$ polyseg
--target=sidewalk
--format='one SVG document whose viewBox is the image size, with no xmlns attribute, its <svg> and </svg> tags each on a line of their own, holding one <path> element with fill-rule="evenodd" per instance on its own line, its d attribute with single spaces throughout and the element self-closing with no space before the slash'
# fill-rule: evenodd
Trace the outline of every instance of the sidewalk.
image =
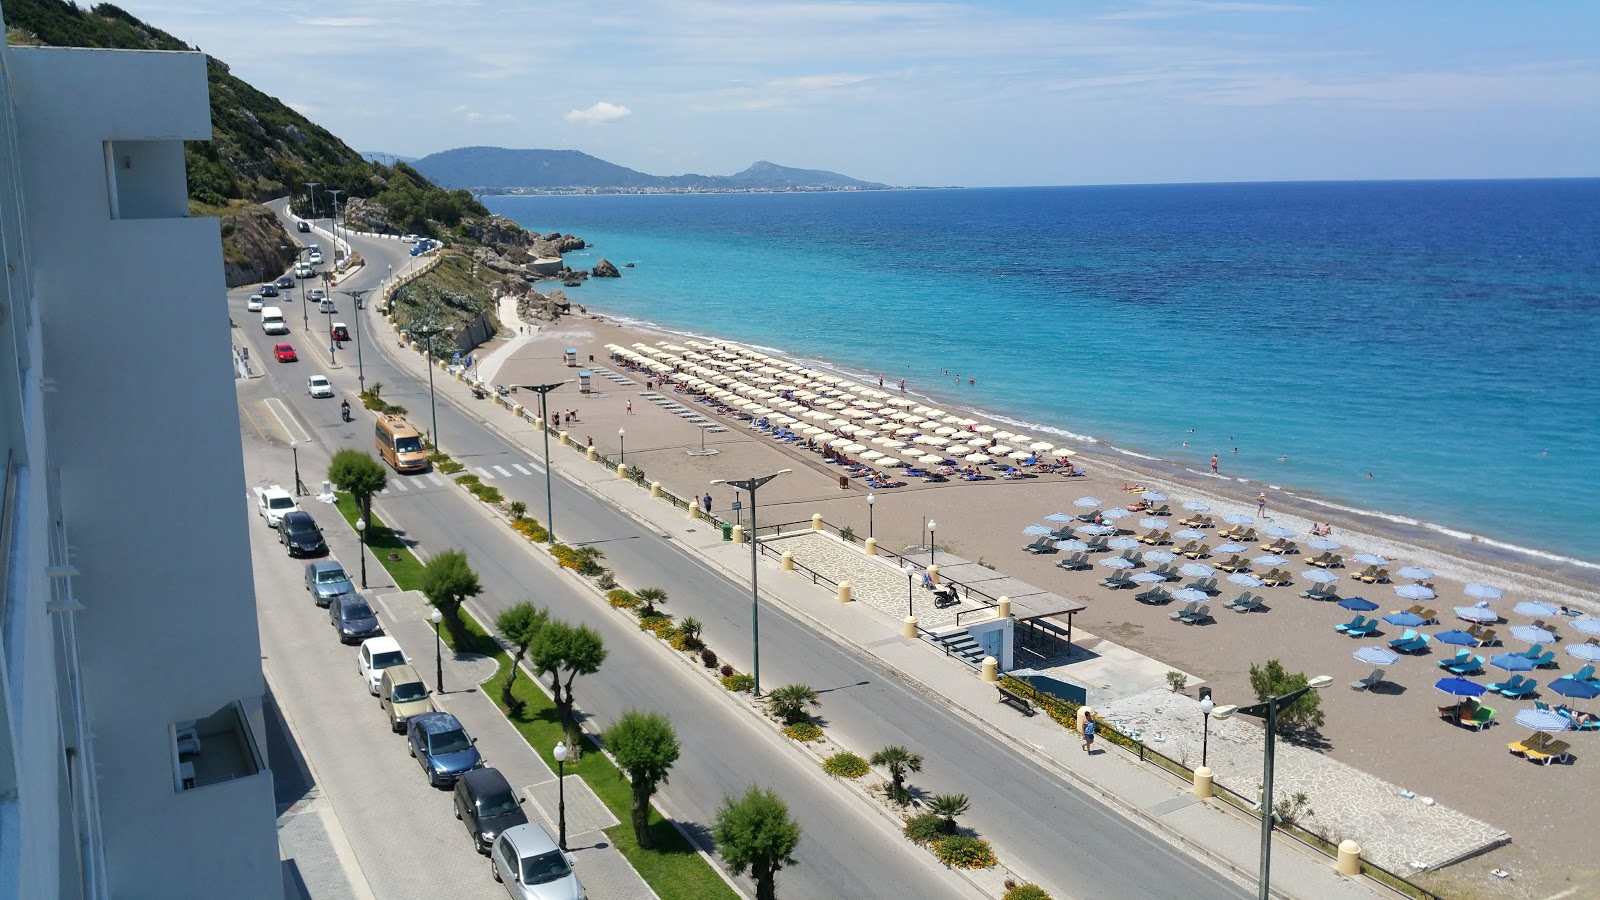
<svg viewBox="0 0 1600 900">
<path fill-rule="evenodd" d="M 857 652 L 874 658 L 900 676 L 904 682 L 1059 772 L 1067 781 L 1094 794 L 1164 838 L 1244 882 L 1254 884 L 1259 864 L 1259 824 L 1214 801 L 1200 801 L 1191 794 L 1188 784 L 1109 745 L 1092 756 L 1082 753 L 1076 735 L 1041 715 L 1028 718 L 997 702 L 993 686 L 978 679 L 968 666 L 946 658 L 923 643 L 899 638 L 899 623 L 860 603 L 837 604 L 833 592 L 779 570 L 774 560 L 762 563 L 761 587 L 768 600 Z M 551 466 L 565 477 L 590 489 L 716 567 L 736 583 L 748 582 L 749 547 L 723 542 L 718 531 L 607 470 L 566 448 L 551 451 Z M 1272 878 L 1273 894 L 1299 900 L 1339 900 L 1388 896 L 1390 891 L 1366 879 L 1348 879 L 1335 873 L 1332 860 L 1279 833 L 1274 839 Z M 496 404 L 474 401 L 466 384 L 448 378 L 436 380 L 436 392 L 466 410 L 480 409 L 479 419 L 538 456 L 537 431 Z M 420 376 L 426 374 L 424 358 L 412 353 L 398 353 L 399 363 Z"/>
<path fill-rule="evenodd" d="M 555 816 L 556 779 L 554 774 L 479 685 L 498 671 L 492 659 L 474 654 L 457 654 L 445 647 L 442 670 L 444 692 L 434 694 L 437 707 L 456 716 L 476 739 L 485 764 L 500 770 L 518 793 L 529 801 L 523 807 L 530 820 L 541 824 L 554 836 L 559 832 Z M 564 780 L 568 845 L 578 875 L 588 893 L 595 897 L 654 900 L 656 895 L 601 830 L 619 823 L 580 776 L 570 775 Z M 430 608 L 419 590 L 380 595 L 376 600 L 385 615 L 389 635 L 401 643 L 418 672 L 431 684 L 436 673 L 428 652 L 434 643 L 434 632 L 427 618 Z"/>
</svg>

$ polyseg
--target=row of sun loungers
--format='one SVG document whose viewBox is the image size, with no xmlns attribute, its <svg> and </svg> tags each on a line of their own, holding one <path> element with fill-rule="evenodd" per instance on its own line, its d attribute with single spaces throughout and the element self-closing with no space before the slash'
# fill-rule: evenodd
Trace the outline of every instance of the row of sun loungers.
<svg viewBox="0 0 1600 900">
<path fill-rule="evenodd" d="M 1354 573 L 1349 577 L 1365 583 L 1387 583 L 1391 580 L 1389 570 L 1373 565 L 1358 573 Z"/>
<path fill-rule="evenodd" d="M 1244 592 L 1237 598 L 1225 604 L 1225 607 L 1236 612 L 1246 613 L 1265 609 L 1264 600 L 1258 595 L 1254 595 Z"/>
<path fill-rule="evenodd" d="M 1192 528 L 1201 529 L 1206 529 L 1214 527 L 1214 520 L 1208 516 L 1203 516 L 1197 513 L 1189 518 L 1180 521 L 1179 524 Z"/>
<path fill-rule="evenodd" d="M 1407 629 L 1401 637 L 1388 642 L 1388 646 L 1397 652 L 1404 653 L 1419 653 L 1426 649 L 1431 639 L 1429 635 L 1419 633 L 1412 629 Z"/>
<path fill-rule="evenodd" d="M 1508 744 L 1508 748 L 1511 753 L 1548 766 L 1553 761 L 1562 761 L 1570 756 L 1570 744 L 1554 738 L 1551 734 L 1540 731 L 1522 740 Z"/>
<path fill-rule="evenodd" d="M 1181 610 L 1169 614 L 1170 619 L 1190 625 L 1212 620 L 1209 605 L 1195 602 L 1190 602 Z"/>
<path fill-rule="evenodd" d="M 1364 616 L 1358 614 L 1354 619 L 1347 623 L 1336 625 L 1335 630 L 1350 637 L 1363 638 L 1370 636 L 1378 630 L 1381 623 L 1379 619 L 1368 619 Z"/>
<path fill-rule="evenodd" d="M 1514 675 L 1508 681 L 1492 683 L 1487 686 L 1488 690 L 1498 693 L 1511 699 L 1522 699 L 1536 692 L 1538 687 L 1538 682 L 1520 675 Z"/>
<path fill-rule="evenodd" d="M 1461 703 L 1437 708 L 1441 719 L 1480 731 L 1491 724 L 1497 711 L 1492 708 L 1482 706 L 1477 700 L 1468 698 Z"/>
<path fill-rule="evenodd" d="M 1335 585 L 1318 583 L 1300 594 L 1303 598 L 1322 601 L 1335 601 L 1340 600 Z"/>
<path fill-rule="evenodd" d="M 1344 562 L 1342 556 L 1334 554 L 1330 551 L 1326 551 L 1315 558 L 1306 559 L 1306 563 L 1312 566 L 1327 569 L 1343 567 Z"/>
<path fill-rule="evenodd" d="M 1481 673 L 1486 662 L 1482 656 L 1475 656 L 1469 649 L 1464 649 L 1457 652 L 1455 656 L 1445 659 L 1439 660 L 1438 664 L 1440 668 L 1459 676 L 1467 676 Z"/>
</svg>

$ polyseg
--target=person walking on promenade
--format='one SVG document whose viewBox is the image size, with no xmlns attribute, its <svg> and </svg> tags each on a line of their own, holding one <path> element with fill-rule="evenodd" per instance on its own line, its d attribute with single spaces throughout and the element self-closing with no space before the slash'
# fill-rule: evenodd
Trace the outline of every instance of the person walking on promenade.
<svg viewBox="0 0 1600 900">
<path fill-rule="evenodd" d="M 706 493 L 701 500 L 701 504 L 704 511 L 707 516 L 711 514 L 713 503 L 712 496 L 708 493 Z"/>
<path fill-rule="evenodd" d="M 1219 468 L 1219 458 L 1215 453 L 1211 458 L 1211 471 L 1213 475 L 1218 474 Z"/>
<path fill-rule="evenodd" d="M 626 401 L 626 412 L 629 416 L 633 414 L 633 406 L 630 398 L 629 400 Z"/>
<path fill-rule="evenodd" d="M 1085 721 L 1082 732 L 1083 738 L 1083 750 L 1088 753 L 1093 754 L 1093 744 L 1097 728 L 1097 724 L 1092 713 L 1085 715 Z"/>
<path fill-rule="evenodd" d="M 1258 508 L 1258 517 L 1264 517 L 1267 504 L 1267 498 L 1264 492 L 1258 494 L 1257 500 Z"/>
</svg>

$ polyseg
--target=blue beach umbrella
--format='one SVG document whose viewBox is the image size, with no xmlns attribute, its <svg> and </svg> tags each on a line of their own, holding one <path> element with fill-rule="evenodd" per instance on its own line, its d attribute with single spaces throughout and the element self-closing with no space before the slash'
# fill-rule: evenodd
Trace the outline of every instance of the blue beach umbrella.
<svg viewBox="0 0 1600 900">
<path fill-rule="evenodd" d="M 1081 527 L 1077 530 L 1093 535 L 1101 535 L 1114 534 L 1117 529 L 1112 526 L 1095 524 L 1089 524 Z"/>
<path fill-rule="evenodd" d="M 1428 600 L 1433 599 L 1437 596 L 1433 590 L 1419 584 L 1404 584 L 1396 587 L 1395 593 L 1402 598 L 1413 600 Z"/>
<path fill-rule="evenodd" d="M 1099 564 L 1104 567 L 1121 570 L 1135 568 L 1136 564 L 1131 560 L 1118 556 L 1112 556 L 1099 560 Z"/>
<path fill-rule="evenodd" d="M 1383 647 L 1361 647 L 1353 653 L 1353 657 L 1359 661 L 1378 666 L 1391 665 L 1399 659 L 1399 655 L 1393 651 Z"/>
<path fill-rule="evenodd" d="M 1248 573 L 1242 572 L 1237 572 L 1228 576 L 1228 581 L 1248 588 L 1259 588 L 1265 584 L 1260 579 Z"/>
<path fill-rule="evenodd" d="M 1074 505 L 1081 508 L 1098 508 L 1102 506 L 1102 501 L 1096 498 L 1085 496 L 1074 501 Z"/>
<path fill-rule="evenodd" d="M 1517 672 L 1530 671 L 1535 668 L 1533 661 L 1519 654 L 1509 653 L 1501 653 L 1493 656 L 1490 661 L 1491 665 L 1509 672 Z"/>
<path fill-rule="evenodd" d="M 1128 550 L 1135 549 L 1140 546 L 1139 542 L 1135 539 L 1130 537 L 1119 537 L 1108 540 L 1107 545 L 1113 549 L 1120 550 Z"/>
<path fill-rule="evenodd" d="M 1059 541 L 1055 545 L 1056 549 L 1064 551 L 1075 552 L 1079 552 L 1088 550 L 1088 544 L 1080 540 L 1072 539 Z"/>
<path fill-rule="evenodd" d="M 1052 529 L 1046 526 L 1040 525 L 1031 525 L 1023 529 L 1023 534 L 1027 536 L 1048 536 L 1054 533 Z"/>
<path fill-rule="evenodd" d="M 1425 624 L 1425 620 L 1413 613 L 1407 612 L 1395 612 L 1382 617 L 1385 622 L 1389 624 L 1401 627 L 1415 627 Z"/>
<path fill-rule="evenodd" d="M 1164 527 L 1165 521 L 1158 517 L 1147 517 L 1139 520 L 1139 526 L 1150 529 L 1160 529 Z"/>
<path fill-rule="evenodd" d="M 1452 696 L 1466 698 L 1482 696 L 1486 691 L 1486 686 L 1464 678 L 1454 677 L 1447 677 L 1439 680 L 1435 685 L 1436 689 Z"/>
<path fill-rule="evenodd" d="M 1453 612 L 1462 619 L 1479 623 L 1491 623 L 1498 622 L 1500 618 L 1497 612 L 1486 606 L 1463 606 L 1453 608 Z"/>
<path fill-rule="evenodd" d="M 1076 518 L 1066 513 L 1056 512 L 1045 517 L 1045 521 L 1060 523 L 1074 522 Z"/>
<path fill-rule="evenodd" d="M 1333 573 L 1320 569 L 1313 569 L 1301 573 L 1301 577 L 1311 582 L 1323 584 L 1331 584 L 1339 581 L 1339 577 Z"/>
<path fill-rule="evenodd" d="M 1289 538 L 1294 536 L 1295 532 L 1291 529 L 1281 526 L 1273 526 L 1265 529 L 1265 533 L 1269 536 L 1283 538 Z"/>
<path fill-rule="evenodd" d="M 1249 549 L 1243 544 L 1231 541 L 1220 545 L 1216 548 L 1216 552 L 1223 553 L 1239 553 Z"/>
<path fill-rule="evenodd" d="M 1557 614 L 1557 609 L 1549 604 L 1536 601 L 1524 601 L 1514 606 L 1514 611 L 1520 614 L 1536 617 L 1551 616 Z"/>
<path fill-rule="evenodd" d="M 1205 532 L 1195 529 L 1185 529 L 1176 533 L 1176 537 L 1191 540 L 1198 540 L 1206 537 Z"/>
<path fill-rule="evenodd" d="M 1173 562 L 1176 558 L 1175 554 L 1167 551 L 1155 550 L 1143 552 L 1141 557 L 1145 562 L 1159 565 Z"/>
<path fill-rule="evenodd" d="M 1192 511 L 1201 512 L 1209 511 L 1211 507 L 1207 504 L 1199 501 L 1187 501 L 1182 504 L 1184 509 Z"/>
<path fill-rule="evenodd" d="M 1162 493 L 1154 491 L 1147 491 L 1140 494 L 1142 499 L 1154 503 L 1164 502 L 1168 500 L 1168 496 Z"/>
<path fill-rule="evenodd" d="M 1138 583 L 1145 584 L 1152 584 L 1166 581 L 1165 575 L 1150 571 L 1145 571 L 1132 576 L 1132 580 Z"/>
<path fill-rule="evenodd" d="M 1257 565 L 1266 566 L 1277 566 L 1286 564 L 1287 560 L 1282 557 L 1275 555 L 1269 554 L 1255 558 L 1252 562 Z"/>
<path fill-rule="evenodd" d="M 1101 514 L 1103 518 L 1114 519 L 1121 519 L 1130 517 L 1132 513 L 1125 509 L 1119 508 L 1104 509 Z"/>
<path fill-rule="evenodd" d="M 1530 625 L 1514 626 L 1510 632 L 1520 640 L 1533 644 L 1539 644 L 1552 643 L 1556 641 L 1556 635 L 1551 631 Z"/>
<path fill-rule="evenodd" d="M 1207 595 L 1203 592 L 1192 588 L 1185 588 L 1172 592 L 1171 596 L 1175 599 L 1185 602 L 1203 602 L 1209 599 Z"/>
<path fill-rule="evenodd" d="M 1586 662 L 1600 662 L 1600 645 L 1584 643 L 1585 644 L 1568 644 L 1565 649 L 1568 655 Z"/>
<path fill-rule="evenodd" d="M 1477 638 L 1467 632 L 1459 630 L 1450 630 L 1436 634 L 1433 639 L 1438 642 L 1458 646 L 1476 646 L 1479 642 Z"/>
<path fill-rule="evenodd" d="M 1548 690 L 1565 697 L 1583 700 L 1592 699 L 1600 695 L 1600 684 L 1590 681 L 1581 681 L 1568 677 L 1562 677 L 1549 682 Z"/>
<path fill-rule="evenodd" d="M 1389 561 L 1383 557 L 1372 553 L 1359 553 L 1352 558 L 1356 561 L 1370 565 L 1383 566 L 1389 565 Z"/>
<path fill-rule="evenodd" d="M 1400 577 L 1413 580 L 1426 580 L 1430 579 L 1435 575 L 1432 571 L 1422 567 L 1416 566 L 1406 566 L 1398 570 L 1397 575 Z"/>
<path fill-rule="evenodd" d="M 1528 709 L 1518 712 L 1515 718 L 1516 723 L 1537 731 L 1556 732 L 1568 730 L 1571 726 L 1570 721 L 1563 716 L 1550 710 Z"/>
<path fill-rule="evenodd" d="M 1583 617 L 1571 621 L 1570 626 L 1575 630 L 1586 634 L 1595 635 L 1600 635 L 1600 618 L 1590 617 Z"/>
<path fill-rule="evenodd" d="M 1186 576 L 1196 578 L 1207 578 L 1211 577 L 1216 573 L 1213 568 L 1203 564 L 1195 562 L 1191 562 L 1184 565 L 1180 568 L 1180 572 Z"/>
<path fill-rule="evenodd" d="M 1483 600 L 1493 600 L 1500 599 L 1503 595 L 1503 591 L 1496 587 L 1481 583 L 1471 583 L 1464 588 L 1464 592 L 1467 596 Z"/>
<path fill-rule="evenodd" d="M 1343 608 L 1359 612 L 1371 611 L 1379 608 L 1377 604 L 1371 601 L 1361 597 L 1351 597 L 1340 600 L 1337 605 Z"/>
<path fill-rule="evenodd" d="M 1224 520 L 1230 524 L 1239 525 L 1243 526 L 1252 524 L 1255 520 L 1252 516 L 1245 514 L 1229 514 L 1224 516 Z"/>
<path fill-rule="evenodd" d="M 1327 538 L 1319 538 L 1310 539 L 1306 542 L 1308 546 L 1314 549 L 1328 551 L 1338 551 L 1342 546 L 1337 542 Z"/>
</svg>

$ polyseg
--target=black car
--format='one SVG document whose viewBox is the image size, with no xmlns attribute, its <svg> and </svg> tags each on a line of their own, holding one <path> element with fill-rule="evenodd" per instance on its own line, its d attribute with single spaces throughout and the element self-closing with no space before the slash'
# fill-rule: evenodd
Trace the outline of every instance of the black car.
<svg viewBox="0 0 1600 900">
<path fill-rule="evenodd" d="M 274 297 L 279 296 L 279 291 L 277 285 L 273 283 L 265 283 L 260 286 L 258 293 L 265 297 Z"/>
<path fill-rule="evenodd" d="M 335 597 L 329 602 L 330 623 L 338 632 L 342 644 L 356 643 L 382 634 L 382 628 L 375 614 L 364 597 L 358 593 L 349 593 Z"/>
<path fill-rule="evenodd" d="M 275 288 L 282 290 L 294 288 L 295 282 L 292 277 L 286 275 L 278 278 L 275 283 Z"/>
<path fill-rule="evenodd" d="M 487 855 L 497 835 L 509 828 L 529 821 L 521 806 L 523 798 L 518 797 L 502 773 L 492 767 L 469 770 L 457 780 L 454 793 L 455 817 L 464 823 L 479 852 Z"/>
<path fill-rule="evenodd" d="M 308 222 L 302 220 L 296 222 L 297 231 L 301 233 L 308 233 L 310 230 L 310 226 Z"/>
<path fill-rule="evenodd" d="M 278 529 L 279 539 L 291 557 L 320 555 L 328 551 L 323 536 L 311 515 L 302 511 L 294 511 L 283 516 Z"/>
</svg>

